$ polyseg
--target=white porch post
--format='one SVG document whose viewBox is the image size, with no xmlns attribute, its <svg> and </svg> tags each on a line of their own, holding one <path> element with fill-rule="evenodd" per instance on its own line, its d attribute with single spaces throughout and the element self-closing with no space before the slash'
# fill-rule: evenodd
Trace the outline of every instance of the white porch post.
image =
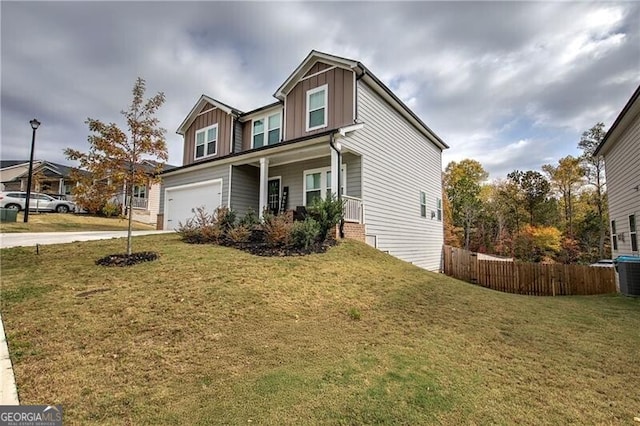
<svg viewBox="0 0 640 426">
<path fill-rule="evenodd" d="M 259 216 L 261 220 L 263 217 L 263 212 L 268 202 L 267 198 L 268 196 L 268 191 L 269 159 L 264 157 L 260 159 L 260 167 L 259 206 Z"/>
<path fill-rule="evenodd" d="M 340 164 L 339 163 L 339 158 L 338 153 L 334 149 L 330 147 L 331 157 L 331 192 L 337 197 L 339 189 L 339 185 L 338 178 Z M 337 147 L 339 150 L 338 146 Z"/>
<path fill-rule="evenodd" d="M 64 188 L 64 178 L 60 178 L 59 183 L 59 187 L 58 194 L 63 194 L 65 193 Z"/>
</svg>

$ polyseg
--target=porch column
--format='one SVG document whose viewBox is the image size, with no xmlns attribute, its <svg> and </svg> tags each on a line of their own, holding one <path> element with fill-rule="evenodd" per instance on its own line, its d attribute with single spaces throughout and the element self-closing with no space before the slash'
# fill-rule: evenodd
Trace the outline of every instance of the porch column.
<svg viewBox="0 0 640 426">
<path fill-rule="evenodd" d="M 259 218 L 262 219 L 263 217 L 263 212 L 268 203 L 268 191 L 269 159 L 264 157 L 260 159 L 260 170 L 259 203 Z"/>
<path fill-rule="evenodd" d="M 331 158 L 331 191 L 337 198 L 340 186 L 339 181 L 339 170 L 341 165 L 339 163 L 339 158 L 338 154 L 334 149 L 330 148 Z M 341 148 L 338 142 L 335 147 L 339 150 Z"/>
<path fill-rule="evenodd" d="M 65 193 L 64 188 L 64 178 L 60 178 L 59 183 L 59 189 L 57 193 L 59 194 L 63 194 Z"/>
</svg>

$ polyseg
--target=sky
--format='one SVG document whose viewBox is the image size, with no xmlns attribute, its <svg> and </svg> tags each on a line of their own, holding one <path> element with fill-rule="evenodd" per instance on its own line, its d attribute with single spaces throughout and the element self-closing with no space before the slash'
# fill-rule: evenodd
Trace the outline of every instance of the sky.
<svg viewBox="0 0 640 426">
<path fill-rule="evenodd" d="M 123 124 L 120 112 L 130 104 L 133 85 L 138 76 L 147 80 L 147 97 L 163 91 L 167 100 L 157 115 L 168 139 L 169 164 L 182 165 L 182 137 L 174 132 L 203 93 L 246 112 L 274 101 L 273 93 L 312 49 L 361 61 L 393 91 L 451 147 L 443 153 L 443 164 L 468 158 L 478 160 L 495 180 L 514 170 L 536 170 L 567 155 L 580 155 L 577 145 L 582 133 L 601 120 L 608 129 L 640 83 L 640 2 L 301 2 L 25 2 L 1 1 L 0 6 L 0 70 L 1 76 L 0 159 L 28 159 L 32 132 L 28 121 L 35 117 L 43 123 L 37 131 L 35 158 L 67 164 L 64 147 L 88 151 L 87 117 Z"/>
</svg>

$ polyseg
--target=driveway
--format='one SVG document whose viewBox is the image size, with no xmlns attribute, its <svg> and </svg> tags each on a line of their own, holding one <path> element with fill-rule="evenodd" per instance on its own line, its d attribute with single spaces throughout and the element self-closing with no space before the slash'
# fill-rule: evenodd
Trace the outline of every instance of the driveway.
<svg viewBox="0 0 640 426">
<path fill-rule="evenodd" d="M 0 248 L 5 248 L 23 246 L 29 246 L 67 243 L 79 241 L 84 241 L 97 240 L 127 237 L 127 231 L 90 231 L 88 232 L 53 232 L 31 233 L 4 233 L 0 234 Z M 150 231 L 133 231 L 132 236 L 151 235 L 176 232 L 174 231 L 158 231 L 152 230 Z"/>
</svg>

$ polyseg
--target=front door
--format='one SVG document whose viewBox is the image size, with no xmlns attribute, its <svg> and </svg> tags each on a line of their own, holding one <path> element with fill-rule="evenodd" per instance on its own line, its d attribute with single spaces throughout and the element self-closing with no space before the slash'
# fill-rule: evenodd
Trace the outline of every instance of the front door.
<svg viewBox="0 0 640 426">
<path fill-rule="evenodd" d="M 271 213 L 275 215 L 280 211 L 280 178 L 277 178 L 268 180 L 268 192 L 267 196 L 268 208 Z"/>
</svg>

